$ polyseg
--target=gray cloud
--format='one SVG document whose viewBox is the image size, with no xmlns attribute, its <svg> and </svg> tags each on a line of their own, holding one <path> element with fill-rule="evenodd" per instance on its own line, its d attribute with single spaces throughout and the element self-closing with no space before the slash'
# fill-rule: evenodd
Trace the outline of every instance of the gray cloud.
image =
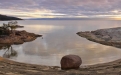
<svg viewBox="0 0 121 75">
<path fill-rule="evenodd" d="M 8 9 L 16 11 L 28 12 L 29 13 L 31 11 L 46 9 L 46 10 L 50 10 L 54 13 L 56 13 L 54 14 L 58 13 L 64 14 L 72 16 L 84 15 L 88 16 L 97 15 L 118 15 L 120 13 L 121 9 L 121 0 L 0 0 L 0 8 L 3 9 Z M 118 13 L 112 12 L 110 11 L 115 11 L 113 10 L 117 10 L 120 12 Z"/>
</svg>

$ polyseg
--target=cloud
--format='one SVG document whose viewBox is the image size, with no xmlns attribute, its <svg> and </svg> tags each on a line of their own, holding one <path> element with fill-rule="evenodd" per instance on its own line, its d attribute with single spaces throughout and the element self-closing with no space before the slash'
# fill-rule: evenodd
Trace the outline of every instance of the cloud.
<svg viewBox="0 0 121 75">
<path fill-rule="evenodd" d="M 46 17 L 51 16 L 56 17 L 65 16 L 63 17 L 73 16 L 71 17 L 76 16 L 87 16 L 104 15 L 116 15 L 120 14 L 121 8 L 121 0 L 48 0 L 50 1 L 46 0 L 0 0 L 1 4 L 0 2 L 0 9 L 1 7 L 0 11 L 5 10 L 6 10 L 6 12 L 10 11 L 16 13 L 16 15 L 20 12 L 27 15 L 27 17 L 30 13 L 30 17 L 34 14 L 32 13 L 37 14 L 33 16 L 35 17 L 44 17 L 42 16 Z M 12 14 L 13 13 L 9 14 L 12 15 Z M 114 12 L 111 11 L 116 11 Z M 116 12 L 117 10 L 117 14 Z"/>
</svg>

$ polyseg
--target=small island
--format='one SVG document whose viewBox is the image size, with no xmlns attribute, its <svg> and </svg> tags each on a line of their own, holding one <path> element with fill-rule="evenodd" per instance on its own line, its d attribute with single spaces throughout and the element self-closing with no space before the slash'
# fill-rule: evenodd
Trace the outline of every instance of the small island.
<svg viewBox="0 0 121 75">
<path fill-rule="evenodd" d="M 21 44 L 25 42 L 33 41 L 34 40 L 38 37 L 41 37 L 43 35 L 33 34 L 35 33 L 30 33 L 24 30 L 20 31 L 14 29 L 21 28 L 22 28 L 24 27 L 19 25 L 18 26 L 17 21 L 10 21 L 12 22 L 8 22 L 8 24 L 4 24 L 3 22 L 3 26 L 0 27 L 0 44 Z"/>
</svg>

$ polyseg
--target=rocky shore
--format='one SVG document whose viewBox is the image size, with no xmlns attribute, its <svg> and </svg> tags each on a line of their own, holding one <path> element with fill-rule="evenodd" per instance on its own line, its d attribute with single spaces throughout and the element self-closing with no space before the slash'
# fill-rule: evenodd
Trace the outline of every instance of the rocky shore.
<svg viewBox="0 0 121 75">
<path fill-rule="evenodd" d="M 116 27 L 118 28 L 111 28 L 105 29 L 101 29 L 93 31 L 79 32 L 77 33 L 78 35 L 87 39 L 91 41 L 92 41 L 102 44 L 112 46 L 119 48 L 121 48 L 121 27 Z"/>
<path fill-rule="evenodd" d="M 40 35 L 32 33 L 26 32 L 25 30 L 21 31 L 19 31 L 15 30 L 14 33 L 10 33 L 9 35 L 0 35 L 0 44 L 21 44 L 25 42 L 33 41 L 34 40 L 38 37 L 41 37 L 43 35 Z"/>
<path fill-rule="evenodd" d="M 75 70 L 74 69 L 68 70 L 61 70 L 61 68 L 57 66 L 45 66 L 39 65 L 29 64 L 21 63 L 17 62 L 2 58 L 1 56 L 0 59 L 0 75 L 121 75 L 121 59 L 116 61 L 107 63 L 94 65 L 88 66 L 81 66 L 79 69 Z"/>
</svg>

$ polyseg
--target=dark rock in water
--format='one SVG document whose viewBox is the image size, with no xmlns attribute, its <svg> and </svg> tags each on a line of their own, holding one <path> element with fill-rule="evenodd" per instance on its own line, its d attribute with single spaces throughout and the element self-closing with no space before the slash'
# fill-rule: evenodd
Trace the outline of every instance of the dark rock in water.
<svg viewBox="0 0 121 75">
<path fill-rule="evenodd" d="M 80 57 L 76 55 L 67 55 L 63 57 L 62 56 L 61 63 L 61 69 L 63 70 L 74 69 L 78 69 L 79 67 L 82 63 L 82 61 Z"/>
<path fill-rule="evenodd" d="M 77 33 L 78 35 L 87 39 L 91 41 L 92 41 L 106 45 L 112 46 L 116 47 L 121 48 L 121 27 L 116 27 L 118 28 L 111 28 L 105 29 L 101 29 L 89 32 L 90 31 L 83 32 L 79 32 Z"/>
</svg>

